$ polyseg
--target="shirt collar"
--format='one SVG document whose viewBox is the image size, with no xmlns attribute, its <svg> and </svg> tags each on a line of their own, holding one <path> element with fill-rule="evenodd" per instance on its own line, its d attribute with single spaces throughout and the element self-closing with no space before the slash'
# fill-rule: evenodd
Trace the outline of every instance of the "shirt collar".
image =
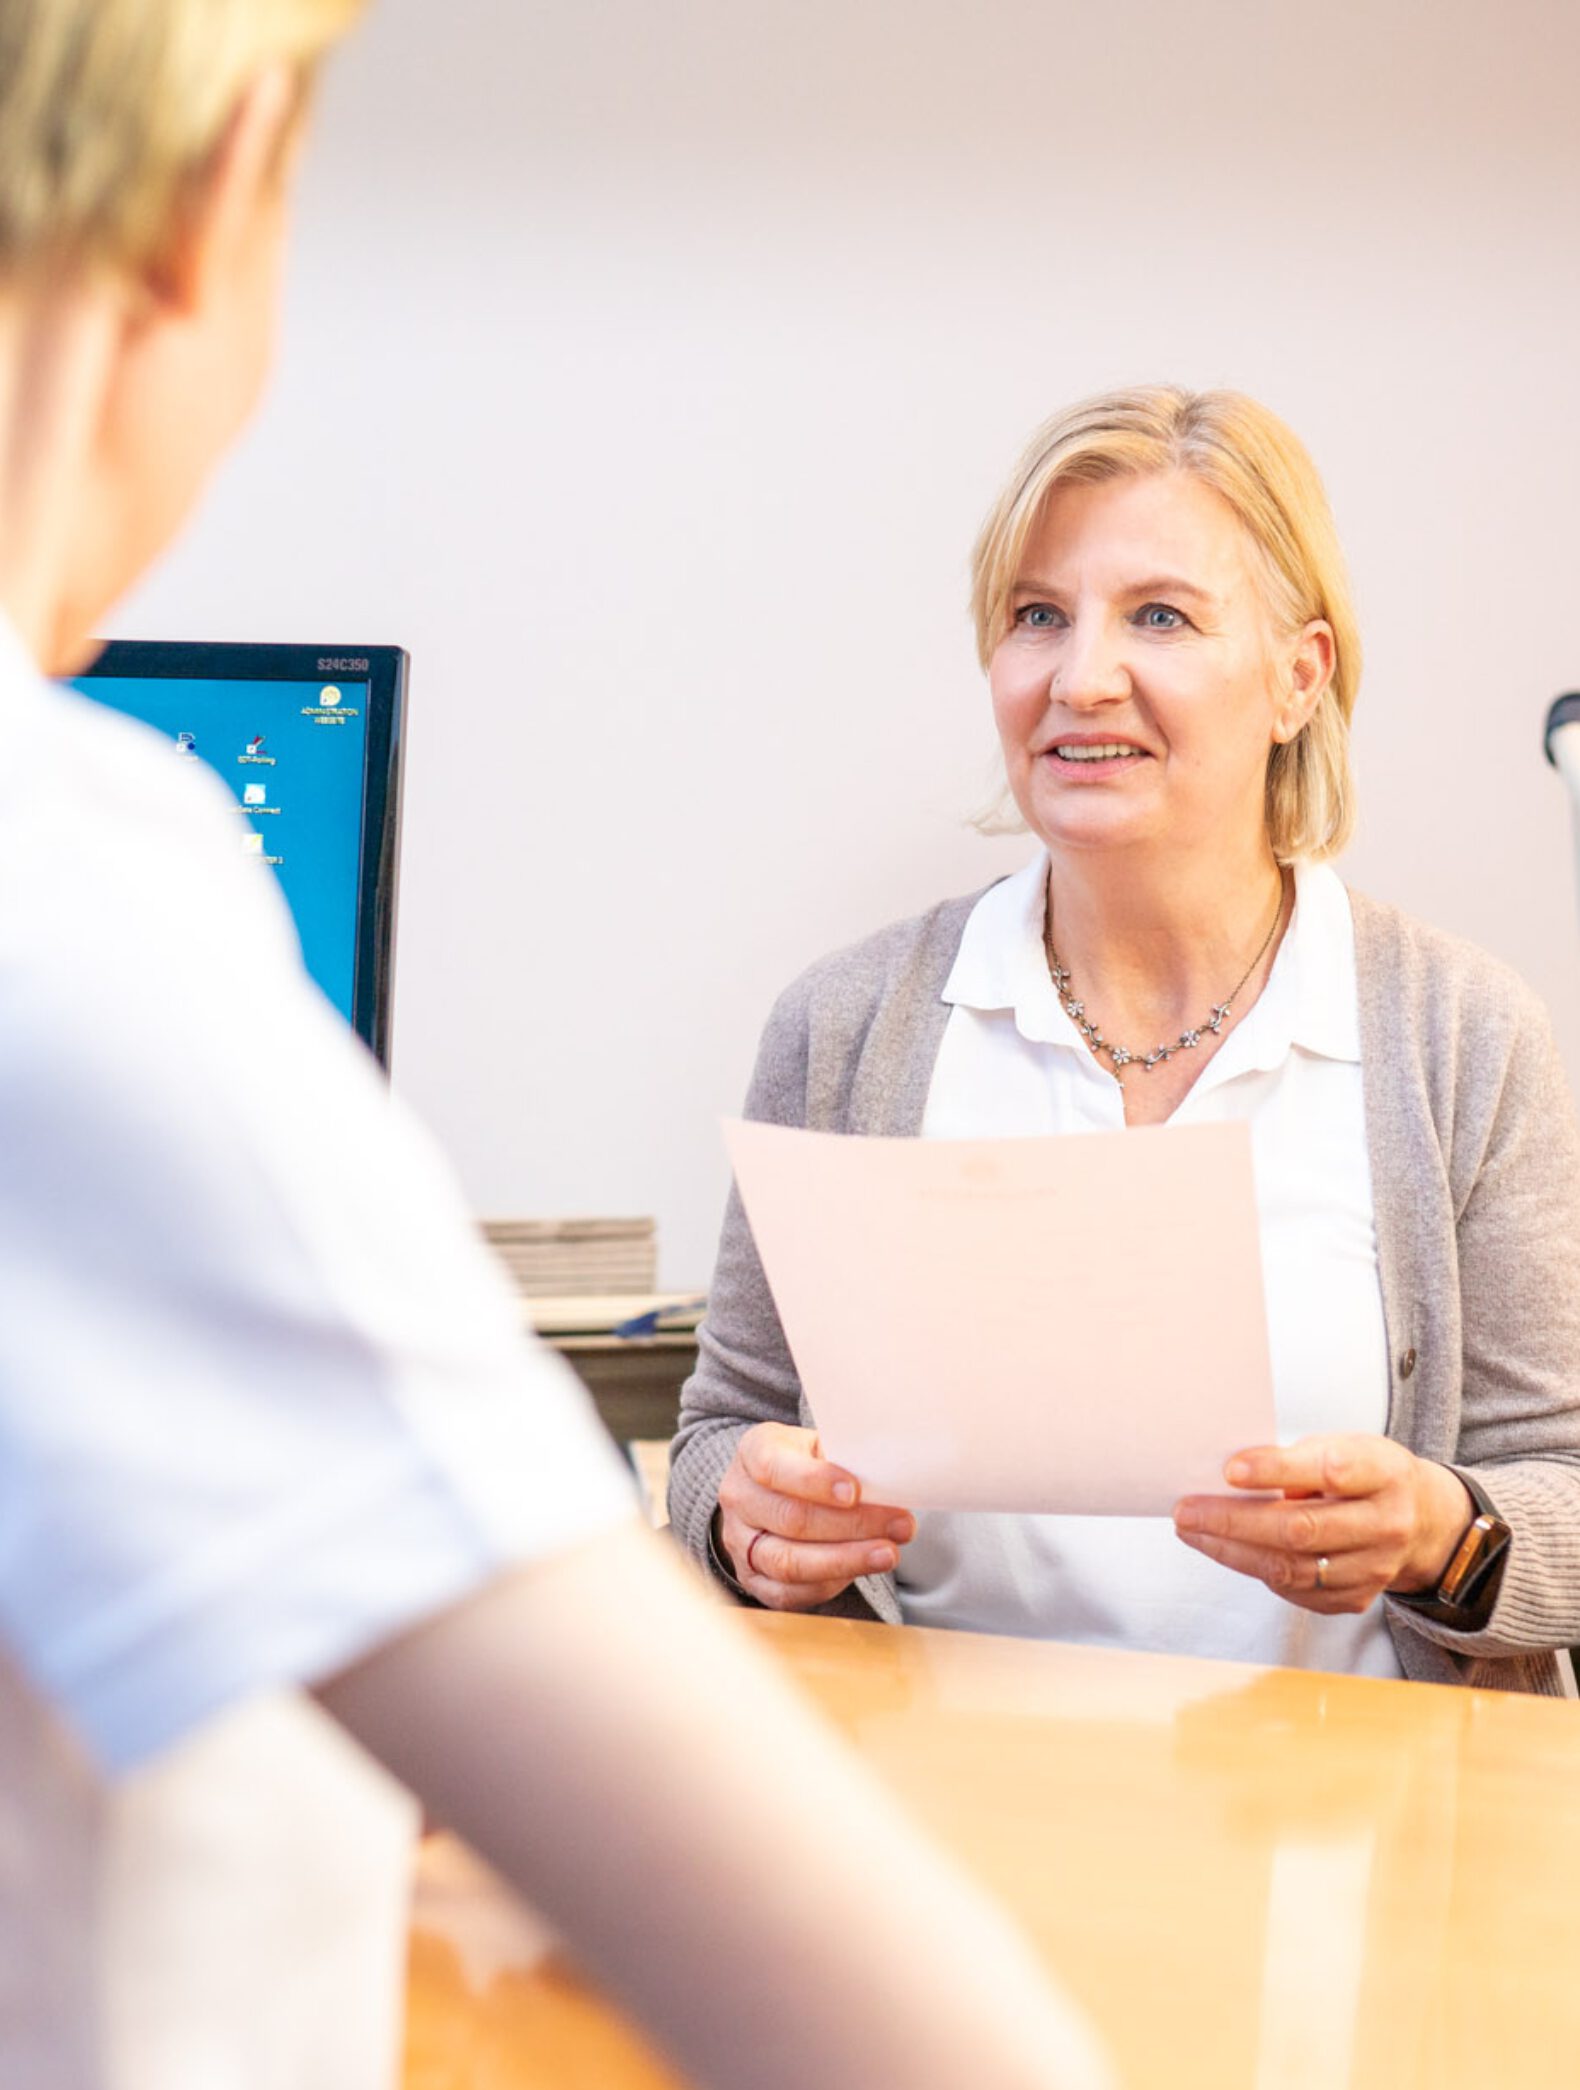
<svg viewBox="0 0 1580 2090">
<path fill-rule="evenodd" d="M 1295 864 L 1295 908 L 1265 991 L 1236 1032 L 1235 1071 L 1277 1066 L 1294 1046 L 1335 1060 L 1360 1061 L 1353 925 L 1347 891 L 1329 864 Z M 1070 1047 L 1085 1056 L 1089 1050 L 1056 996 L 1048 972 L 1043 941 L 1047 854 L 1043 852 L 985 892 L 969 917 L 941 998 L 947 1003 L 983 1011 L 1010 1011 L 1021 1035 L 1034 1042 Z M 1229 1059 L 1229 1040 L 1218 1058 Z"/>
<path fill-rule="evenodd" d="M 1299 862 L 1294 867 L 1297 903 L 1278 963 L 1288 955 L 1292 984 L 1289 1044 L 1331 1059 L 1359 1063 L 1361 1057 L 1353 916 L 1347 889 L 1330 863 Z"/>
<path fill-rule="evenodd" d="M 1020 1034 L 1033 1042 L 1072 1046 L 1084 1055 L 1087 1048 L 1055 994 L 1044 951 L 1045 898 L 1048 857 L 1042 850 L 1019 871 L 991 886 L 977 903 L 967 921 L 942 997 L 946 1003 L 983 1011 L 1011 1010 Z"/>
</svg>

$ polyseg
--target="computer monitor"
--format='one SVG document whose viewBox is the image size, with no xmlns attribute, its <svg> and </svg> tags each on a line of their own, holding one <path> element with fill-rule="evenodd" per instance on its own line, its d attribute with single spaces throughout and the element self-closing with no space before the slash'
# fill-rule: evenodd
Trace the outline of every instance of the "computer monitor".
<svg viewBox="0 0 1580 2090">
<path fill-rule="evenodd" d="M 408 656 L 399 648 L 132 642 L 111 642 L 74 687 L 170 736 L 181 755 L 209 764 L 238 801 L 238 843 L 277 876 L 296 923 L 306 968 L 386 1067 L 389 1055 L 400 806 L 402 730 Z"/>
</svg>

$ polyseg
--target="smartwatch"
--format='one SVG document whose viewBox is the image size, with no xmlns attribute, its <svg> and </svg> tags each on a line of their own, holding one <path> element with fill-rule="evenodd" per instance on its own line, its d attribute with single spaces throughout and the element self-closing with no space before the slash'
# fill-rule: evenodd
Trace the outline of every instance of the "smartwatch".
<svg viewBox="0 0 1580 2090">
<path fill-rule="evenodd" d="M 1512 1537 L 1510 1527 L 1497 1514 L 1487 1494 L 1473 1478 L 1456 1468 L 1451 1468 L 1472 1497 L 1474 1512 L 1435 1588 L 1412 1595 L 1395 1595 L 1395 1600 L 1441 1623 L 1467 1631 L 1481 1630 L 1489 1618 L 1500 1587 Z"/>
</svg>

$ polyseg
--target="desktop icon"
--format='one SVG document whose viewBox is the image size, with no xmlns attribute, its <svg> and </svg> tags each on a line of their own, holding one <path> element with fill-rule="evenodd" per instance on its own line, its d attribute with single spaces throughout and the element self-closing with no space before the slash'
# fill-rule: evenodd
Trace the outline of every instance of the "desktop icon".
<svg viewBox="0 0 1580 2090">
<path fill-rule="evenodd" d="M 262 754 L 265 744 L 265 736 L 261 734 L 252 737 L 246 744 L 246 753 L 255 757 Z"/>
<path fill-rule="evenodd" d="M 320 695 L 320 706 L 332 708 L 339 705 L 342 699 L 341 690 L 335 686 L 327 686 L 322 689 Z"/>
<path fill-rule="evenodd" d="M 197 756 L 197 742 L 195 733 L 188 731 L 179 731 L 176 736 L 176 750 L 179 755 L 186 756 Z"/>
<path fill-rule="evenodd" d="M 244 803 L 248 806 L 263 806 L 266 802 L 266 787 L 262 784 L 246 784 L 244 788 Z"/>
<path fill-rule="evenodd" d="M 261 833 L 250 830 L 242 834 L 241 841 L 242 852 L 247 855 L 262 855 L 264 848 L 264 838 Z"/>
</svg>

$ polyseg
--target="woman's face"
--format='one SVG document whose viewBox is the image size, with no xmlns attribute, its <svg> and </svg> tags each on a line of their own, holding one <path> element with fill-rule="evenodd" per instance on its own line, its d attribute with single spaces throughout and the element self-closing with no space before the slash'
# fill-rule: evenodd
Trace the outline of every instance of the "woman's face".
<svg viewBox="0 0 1580 2090">
<path fill-rule="evenodd" d="M 1028 541 L 1008 604 L 1012 623 L 989 661 L 990 690 L 1011 790 L 1027 824 L 1054 850 L 1142 847 L 1187 850 L 1255 842 L 1265 831 L 1265 775 L 1270 748 L 1299 732 L 1331 675 L 1332 635 L 1321 623 L 1281 642 L 1274 630 L 1258 584 L 1254 547 L 1228 505 L 1211 488 L 1181 472 L 1056 487 Z"/>
</svg>

